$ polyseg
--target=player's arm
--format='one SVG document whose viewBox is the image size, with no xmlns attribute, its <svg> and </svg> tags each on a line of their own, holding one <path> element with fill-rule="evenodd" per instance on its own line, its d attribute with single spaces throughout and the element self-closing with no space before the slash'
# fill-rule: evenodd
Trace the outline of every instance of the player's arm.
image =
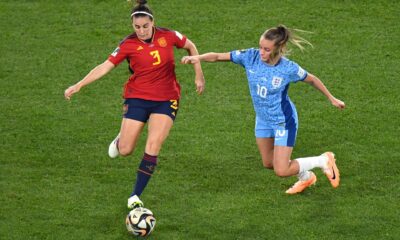
<svg viewBox="0 0 400 240">
<path fill-rule="evenodd" d="M 205 85 L 205 81 L 201 66 L 200 62 L 198 62 L 193 64 L 195 72 L 195 80 L 196 90 L 198 94 L 200 94 L 204 91 Z M 191 56 L 197 55 L 199 54 L 197 49 L 194 43 L 188 39 L 187 39 L 183 48 L 186 49 L 190 57 Z"/>
<path fill-rule="evenodd" d="M 334 106 L 340 109 L 344 109 L 345 108 L 345 104 L 344 102 L 340 100 L 335 98 L 329 91 L 319 78 L 309 73 L 308 72 L 307 76 L 304 81 L 305 82 L 309 84 L 324 94 Z"/>
<path fill-rule="evenodd" d="M 192 56 L 186 56 L 182 58 L 181 62 L 184 64 L 195 64 L 202 61 L 209 62 L 226 61 L 230 61 L 230 52 L 224 53 L 220 53 L 211 52 L 200 55 Z"/>
<path fill-rule="evenodd" d="M 82 80 L 66 89 L 64 93 L 65 98 L 70 101 L 71 96 L 76 93 L 80 91 L 81 88 L 99 79 L 111 71 L 115 66 L 111 61 L 107 60 L 106 61 L 92 69 Z"/>
</svg>

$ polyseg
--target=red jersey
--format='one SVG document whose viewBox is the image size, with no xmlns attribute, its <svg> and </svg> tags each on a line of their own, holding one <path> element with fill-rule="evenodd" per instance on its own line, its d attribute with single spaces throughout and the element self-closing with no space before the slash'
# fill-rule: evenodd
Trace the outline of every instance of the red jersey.
<svg viewBox="0 0 400 240">
<path fill-rule="evenodd" d="M 181 49 L 185 44 L 187 38 L 176 31 L 155 27 L 151 42 L 147 43 L 140 40 L 135 33 L 128 36 L 122 41 L 117 49 L 109 56 L 108 60 L 117 65 L 127 58 L 131 72 L 133 73 L 125 84 L 124 91 L 124 98 L 137 98 L 156 101 L 164 101 L 180 98 L 180 86 L 176 78 L 174 56 L 174 46 Z"/>
</svg>

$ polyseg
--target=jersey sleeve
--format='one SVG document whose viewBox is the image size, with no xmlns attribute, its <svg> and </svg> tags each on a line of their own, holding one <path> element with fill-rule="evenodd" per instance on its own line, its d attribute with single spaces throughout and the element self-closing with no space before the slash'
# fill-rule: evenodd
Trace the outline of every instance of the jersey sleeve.
<svg viewBox="0 0 400 240">
<path fill-rule="evenodd" d="M 119 64 L 123 61 L 128 57 L 128 53 L 125 46 L 124 47 L 124 43 L 122 43 L 109 55 L 108 60 L 114 64 L 114 65 L 118 65 Z"/>
<path fill-rule="evenodd" d="M 187 37 L 184 35 L 183 35 L 177 31 L 172 31 L 173 35 L 172 37 L 174 42 L 174 45 L 178 48 L 183 48 L 186 43 Z"/>
<path fill-rule="evenodd" d="M 291 61 L 290 60 L 288 68 L 289 74 L 289 78 L 291 83 L 292 82 L 303 81 L 307 76 L 307 71 L 305 70 L 300 66 L 296 63 Z"/>
<path fill-rule="evenodd" d="M 250 60 L 253 55 L 252 52 L 253 49 L 246 49 L 242 50 L 235 50 L 230 52 L 230 58 L 233 63 L 238 64 L 244 67 L 245 67 Z"/>
</svg>

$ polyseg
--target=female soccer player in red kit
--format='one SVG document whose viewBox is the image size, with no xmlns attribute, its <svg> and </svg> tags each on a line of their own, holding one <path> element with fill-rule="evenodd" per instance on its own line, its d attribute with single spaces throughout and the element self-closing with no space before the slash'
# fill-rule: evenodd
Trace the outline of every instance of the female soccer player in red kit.
<svg viewBox="0 0 400 240">
<path fill-rule="evenodd" d="M 126 156 L 132 153 L 146 123 L 148 123 L 148 135 L 143 158 L 138 168 L 136 182 L 134 189 L 128 200 L 128 208 L 143 206 L 143 202 L 139 198 L 154 171 L 158 161 L 157 157 L 163 144 L 171 129 L 179 107 L 180 91 L 180 86 L 176 79 L 174 57 L 174 47 L 186 49 L 189 55 L 199 55 L 196 47 L 192 42 L 179 32 L 157 27 L 154 24 L 154 18 L 151 9 L 146 5 L 147 1 L 137 1 L 137 5 L 133 9 L 131 14 L 132 24 L 135 32 L 125 38 L 105 62 L 97 66 L 79 82 L 65 90 L 65 98 L 69 100 L 73 94 L 77 93 L 83 87 L 101 78 L 126 59 L 129 64 L 129 68 L 132 74 L 124 86 L 124 114 L 119 135 L 110 143 L 109 154 L 113 159 L 119 155 Z M 200 64 L 194 64 L 196 89 L 199 94 L 203 93 L 205 82 Z"/>
</svg>

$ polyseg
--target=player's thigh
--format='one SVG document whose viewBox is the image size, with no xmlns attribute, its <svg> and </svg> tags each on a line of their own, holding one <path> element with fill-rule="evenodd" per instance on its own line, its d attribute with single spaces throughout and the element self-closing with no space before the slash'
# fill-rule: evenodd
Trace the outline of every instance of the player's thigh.
<svg viewBox="0 0 400 240">
<path fill-rule="evenodd" d="M 141 133 L 145 124 L 144 122 L 132 119 L 127 118 L 123 118 L 121 126 L 119 143 L 118 145 L 120 150 L 131 151 L 132 151 L 134 147 L 135 147 Z"/>
<path fill-rule="evenodd" d="M 256 137 L 256 141 L 262 160 L 264 167 L 269 168 L 273 168 L 274 148 L 274 138 L 260 138 Z"/>
<path fill-rule="evenodd" d="M 154 113 L 152 115 L 151 113 L 148 123 L 148 136 L 146 144 L 146 153 L 150 154 L 151 155 L 157 155 L 160 150 L 163 143 L 169 134 L 171 128 L 172 128 L 174 120 L 169 116 L 164 114 Z"/>
</svg>

